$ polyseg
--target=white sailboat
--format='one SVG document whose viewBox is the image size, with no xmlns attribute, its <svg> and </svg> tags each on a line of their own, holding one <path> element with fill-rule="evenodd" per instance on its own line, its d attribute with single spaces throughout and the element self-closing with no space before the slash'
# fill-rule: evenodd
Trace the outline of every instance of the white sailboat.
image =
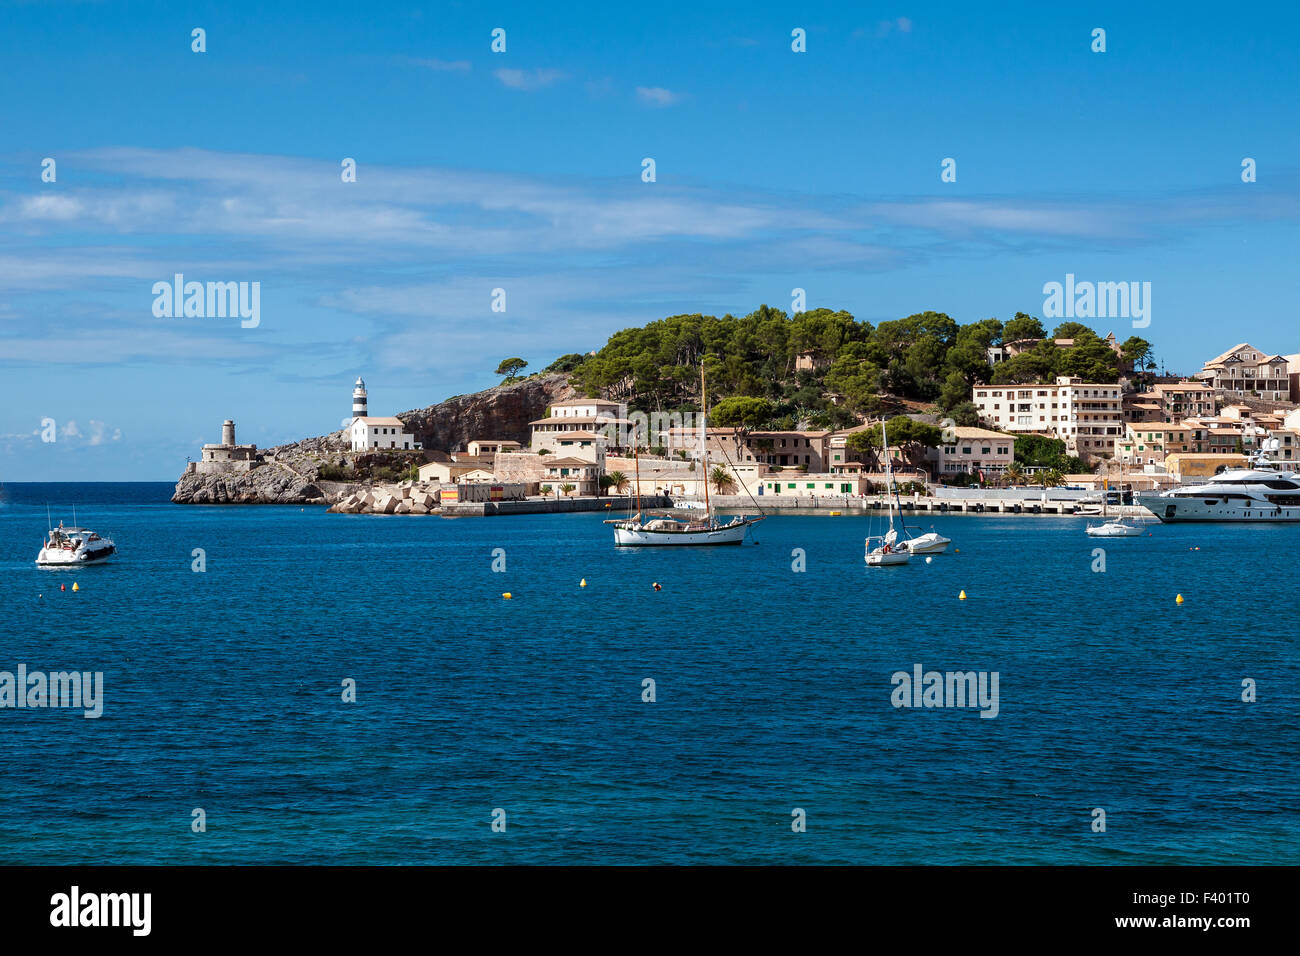
<svg viewBox="0 0 1300 956">
<path fill-rule="evenodd" d="M 889 453 L 886 424 L 882 418 L 882 446 L 885 458 L 887 483 L 888 531 L 882 536 L 868 536 L 865 543 L 866 549 L 865 559 L 868 566 L 894 566 L 908 563 L 911 554 L 906 547 L 899 543 L 893 520 L 893 508 L 897 498 L 897 489 L 893 479 L 891 457 Z M 900 503 L 899 510 L 901 524 L 902 516 Z"/>
<path fill-rule="evenodd" d="M 701 459 L 704 488 L 704 513 L 700 514 L 698 509 L 689 509 L 687 513 L 669 511 L 647 515 L 642 511 L 639 478 L 639 454 L 634 430 L 632 440 L 636 465 L 636 512 L 625 519 L 611 519 L 604 522 L 613 525 L 616 546 L 739 545 L 743 543 L 751 526 L 763 519 L 763 515 L 751 517 L 737 516 L 725 522 L 718 520 L 713 513 L 708 490 L 709 476 L 707 450 L 707 407 L 703 367 L 701 367 L 702 420 L 701 433 Z"/>
</svg>

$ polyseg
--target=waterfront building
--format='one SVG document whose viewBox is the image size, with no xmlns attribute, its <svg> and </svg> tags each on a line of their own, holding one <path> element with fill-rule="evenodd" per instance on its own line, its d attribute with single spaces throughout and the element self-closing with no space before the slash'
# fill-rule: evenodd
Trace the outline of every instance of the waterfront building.
<svg viewBox="0 0 1300 956">
<path fill-rule="evenodd" d="M 1138 465 L 1163 465 L 1167 455 L 1174 452 L 1200 452 L 1205 441 L 1192 439 L 1192 432 L 1202 433 L 1203 429 L 1195 429 L 1187 423 L 1175 424 L 1163 422 L 1151 422 L 1137 423 L 1129 422 L 1126 427 L 1126 436 L 1118 443 L 1116 458 L 1125 464 Z"/>
<path fill-rule="evenodd" d="M 785 472 L 775 473 L 765 471 L 757 477 L 753 493 L 759 496 L 775 496 L 828 498 L 863 495 L 868 485 L 862 474 Z"/>
<path fill-rule="evenodd" d="M 493 470 L 489 467 L 484 467 L 478 460 L 458 461 L 451 457 L 438 452 L 432 452 L 433 460 L 419 466 L 418 473 L 420 482 L 458 483 L 464 481 L 475 481 L 492 480 Z"/>
<path fill-rule="evenodd" d="M 1290 368 L 1287 358 L 1281 355 L 1262 352 L 1248 343 L 1243 342 L 1207 362 L 1195 378 L 1227 397 L 1246 398 L 1254 397 L 1272 401 L 1289 401 L 1291 394 Z"/>
<path fill-rule="evenodd" d="M 530 450 L 534 454 L 543 452 L 573 455 L 594 460 L 603 459 L 607 449 L 620 447 L 629 426 L 625 403 L 587 398 L 577 398 L 554 403 L 548 406 L 546 416 L 529 423 L 531 431 Z M 639 435 L 638 441 L 644 443 L 647 436 Z M 579 434 L 595 436 L 591 438 L 578 438 Z"/>
<path fill-rule="evenodd" d="M 1004 473 L 1014 460 L 1014 447 L 1016 439 L 1013 435 L 976 427 L 957 426 L 946 431 L 946 436 L 952 439 L 931 450 L 930 456 L 934 464 L 933 481 L 942 482 L 945 477 L 960 474 L 978 475 L 982 472 L 987 480 Z"/>
<path fill-rule="evenodd" d="M 1166 456 L 1165 463 L 1166 473 L 1179 482 L 1199 481 L 1211 477 L 1222 469 L 1246 467 L 1247 461 L 1245 455 L 1232 453 L 1173 453 Z"/>
<path fill-rule="evenodd" d="M 574 496 L 591 496 L 600 493 L 599 480 L 603 472 L 603 467 L 591 461 L 573 457 L 563 457 L 545 461 L 544 469 L 544 483 L 552 485 L 553 493 L 563 498 L 561 489 L 564 484 L 572 484 L 575 488 L 570 494 Z"/>
<path fill-rule="evenodd" d="M 999 431 L 1037 433 L 1059 438 L 1066 443 L 1068 453 L 1086 458 L 1111 457 L 1124 433 L 1122 401 L 1123 389 L 1120 384 L 1086 383 L 1076 377 L 1058 376 L 1053 384 L 1001 385 L 977 385 L 972 388 L 972 398 L 981 418 Z"/>
<path fill-rule="evenodd" d="M 743 435 L 738 443 L 736 428 L 709 428 L 707 432 L 706 447 L 710 462 L 735 465 L 752 464 L 766 464 L 772 466 L 805 468 L 810 471 L 819 472 L 826 470 L 830 432 L 822 430 L 804 431 L 753 431 Z M 697 458 L 699 453 L 699 428 L 673 428 L 666 431 L 668 449 L 680 449 L 686 452 L 688 457 Z"/>
</svg>

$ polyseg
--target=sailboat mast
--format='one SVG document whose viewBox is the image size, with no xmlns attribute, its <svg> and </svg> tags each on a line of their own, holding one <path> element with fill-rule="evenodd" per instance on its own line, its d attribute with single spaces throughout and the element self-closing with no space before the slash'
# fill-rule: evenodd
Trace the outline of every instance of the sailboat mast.
<svg viewBox="0 0 1300 956">
<path fill-rule="evenodd" d="M 638 518 L 642 514 L 639 469 L 639 449 L 637 443 L 637 427 L 634 423 L 632 434 L 632 440 L 634 452 L 637 511 Z"/>
<path fill-rule="evenodd" d="M 707 449 L 707 400 L 704 365 L 702 360 L 701 365 L 701 445 L 702 467 L 706 512 L 710 525 L 712 521 L 712 514 L 709 493 L 709 485 L 710 477 L 708 468 Z"/>
<path fill-rule="evenodd" d="M 892 517 L 893 507 L 897 496 L 892 473 L 892 463 L 887 436 L 887 425 L 882 417 L 882 450 L 885 457 L 887 484 L 887 506 L 890 531 L 894 530 Z M 901 518 L 901 502 L 899 506 Z"/>
</svg>

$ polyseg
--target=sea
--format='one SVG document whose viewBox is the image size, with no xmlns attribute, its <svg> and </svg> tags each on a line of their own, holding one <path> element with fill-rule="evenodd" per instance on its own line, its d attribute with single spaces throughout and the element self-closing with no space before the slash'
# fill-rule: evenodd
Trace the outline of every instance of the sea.
<svg viewBox="0 0 1300 956">
<path fill-rule="evenodd" d="M 4 485 L 0 495 L 0 670 L 102 672 L 102 716 L 71 708 L 0 708 L 0 864 L 1300 864 L 1298 688 L 1300 526 L 1153 524 L 1142 538 L 1091 540 L 1077 517 L 917 516 L 916 524 L 952 537 L 950 552 L 900 567 L 866 568 L 863 541 L 880 519 L 851 515 L 770 516 L 744 548 L 616 549 L 601 513 L 479 518 L 335 515 L 313 506 L 173 506 L 170 483 Z M 976 706 L 899 706 L 899 677 L 921 671 L 997 674 L 996 717 Z M 54 523 L 76 521 L 115 539 L 119 552 L 109 564 L 74 570 L 39 569 L 33 562 L 47 528 L 47 505 Z"/>
</svg>

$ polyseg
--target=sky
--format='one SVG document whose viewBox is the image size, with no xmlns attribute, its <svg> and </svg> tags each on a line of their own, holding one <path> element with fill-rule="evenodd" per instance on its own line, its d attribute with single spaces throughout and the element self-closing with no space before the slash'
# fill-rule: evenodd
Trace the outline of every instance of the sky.
<svg viewBox="0 0 1300 956">
<path fill-rule="evenodd" d="M 561 354 L 599 348 L 613 331 L 677 313 L 746 314 L 764 303 L 790 311 L 798 288 L 810 308 L 844 309 L 872 324 L 931 309 L 963 322 L 1044 311 L 1046 282 L 1150 282 L 1150 325 L 1137 330 L 1126 315 L 1086 320 L 1102 334 L 1143 335 L 1168 371 L 1189 373 L 1241 340 L 1278 353 L 1300 352 L 1295 306 L 1300 149 L 1294 64 L 1300 61 L 1300 4 L 1258 4 L 1241 13 L 1218 4 L 696 3 L 342 4 L 0 3 L 0 56 L 6 78 L 0 129 L 0 481 L 173 480 L 230 417 L 241 441 L 266 446 L 336 430 L 350 413 L 353 380 L 365 376 L 372 414 L 389 415 L 497 384 L 496 364 L 518 354 L 539 370 Z M 158 315 L 156 287 L 180 273 L 188 281 L 259 284 L 258 323 L 214 315 Z M 344 159 L 356 161 L 355 182 L 344 182 Z M 505 30 L 505 51 L 492 51 L 495 29 Z"/>
</svg>

